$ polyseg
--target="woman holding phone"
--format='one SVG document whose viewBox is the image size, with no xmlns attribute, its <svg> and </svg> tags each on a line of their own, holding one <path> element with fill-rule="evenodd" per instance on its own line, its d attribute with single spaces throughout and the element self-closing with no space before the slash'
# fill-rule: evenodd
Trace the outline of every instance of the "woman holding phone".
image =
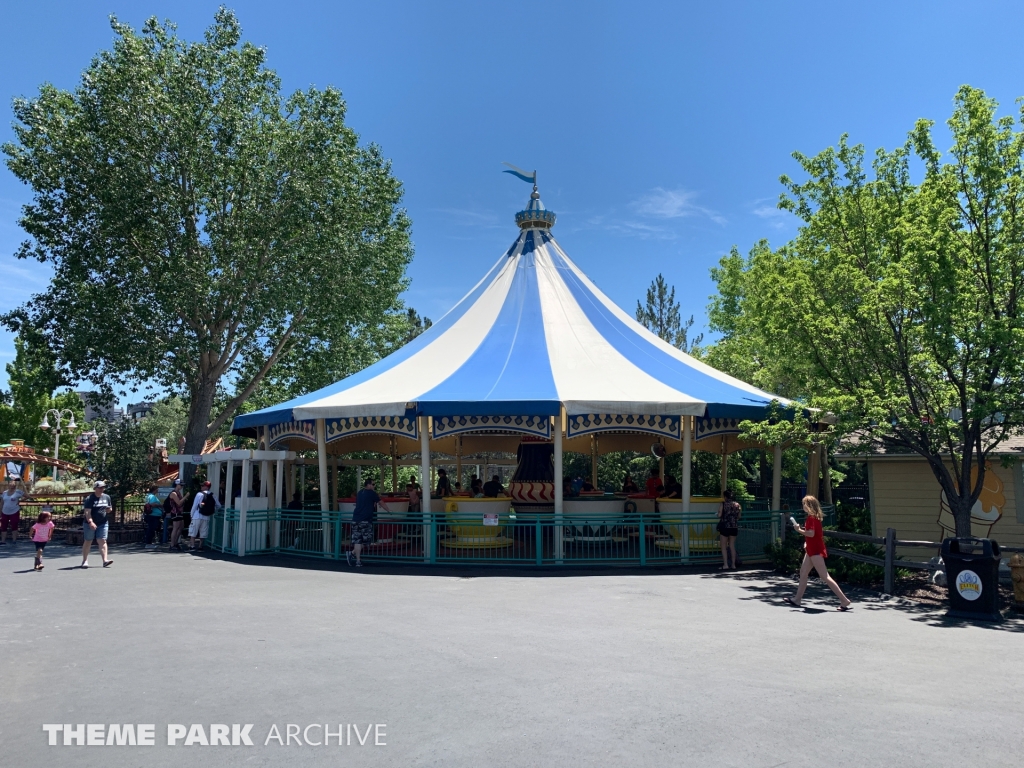
<svg viewBox="0 0 1024 768">
<path fill-rule="evenodd" d="M 803 528 L 791 518 L 791 522 L 798 533 L 804 536 L 805 553 L 801 567 L 799 585 L 795 597 L 787 597 L 786 600 L 792 605 L 799 608 L 806 589 L 812 567 L 816 570 L 820 578 L 840 600 L 839 611 L 844 612 L 850 610 L 851 602 L 845 595 L 835 580 L 829 575 L 825 562 L 827 554 L 823 533 L 823 512 L 819 502 L 815 497 L 807 495 L 802 499 L 802 506 L 807 516 Z"/>
</svg>

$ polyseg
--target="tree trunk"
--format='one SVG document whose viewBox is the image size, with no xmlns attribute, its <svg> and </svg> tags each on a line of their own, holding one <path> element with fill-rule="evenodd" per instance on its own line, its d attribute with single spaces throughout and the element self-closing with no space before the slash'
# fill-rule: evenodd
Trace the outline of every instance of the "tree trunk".
<svg viewBox="0 0 1024 768">
<path fill-rule="evenodd" d="M 185 435 L 185 454 L 194 455 L 201 454 L 209 434 L 209 425 L 216 388 L 215 382 L 201 381 L 197 386 L 192 395 L 189 407 L 188 420 Z M 186 462 L 183 484 L 188 487 L 195 473 L 195 465 Z"/>
<path fill-rule="evenodd" d="M 947 491 L 946 498 L 955 521 L 956 533 L 956 537 L 972 537 L 971 514 L 971 509 L 973 505 L 969 499 L 963 499 L 958 495 L 951 496 Z"/>
<path fill-rule="evenodd" d="M 956 537 L 968 537 L 972 536 L 971 515 L 971 510 L 977 498 L 972 498 L 972 487 L 970 483 L 970 467 L 968 463 L 966 478 L 963 482 L 964 487 L 958 487 L 954 477 L 943 466 L 941 470 L 932 462 L 932 470 L 945 496 L 946 502 L 954 519 Z M 978 477 L 976 481 L 980 489 L 984 480 L 985 469 L 984 462 L 978 462 Z"/>
</svg>

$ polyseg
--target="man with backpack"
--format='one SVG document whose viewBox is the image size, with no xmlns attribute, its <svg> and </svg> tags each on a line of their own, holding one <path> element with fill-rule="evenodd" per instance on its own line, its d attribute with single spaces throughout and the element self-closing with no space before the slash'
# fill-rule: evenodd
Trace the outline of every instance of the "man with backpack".
<svg viewBox="0 0 1024 768">
<path fill-rule="evenodd" d="M 211 490 L 211 481 L 204 481 L 201 491 L 196 494 L 191 510 L 191 521 L 189 531 L 191 542 L 192 551 L 202 550 L 203 539 L 207 538 L 209 534 L 209 522 L 219 505 Z"/>
</svg>

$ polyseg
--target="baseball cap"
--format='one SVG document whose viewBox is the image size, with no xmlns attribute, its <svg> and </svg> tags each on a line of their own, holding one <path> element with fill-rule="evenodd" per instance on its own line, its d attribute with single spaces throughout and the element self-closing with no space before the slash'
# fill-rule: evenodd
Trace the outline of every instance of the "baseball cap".
<svg viewBox="0 0 1024 768">
<path fill-rule="evenodd" d="M 202 484 L 203 487 L 211 487 L 212 485 L 211 481 L 207 480 L 208 481 L 204 481 Z"/>
<path fill-rule="evenodd" d="M 178 485 L 182 485 L 182 481 L 180 478 L 174 480 L 173 485 L 177 486 Z"/>
<path fill-rule="evenodd" d="M 106 483 L 105 482 L 101 480 L 97 480 L 94 484 L 94 488 L 99 487 L 105 487 Z"/>
</svg>

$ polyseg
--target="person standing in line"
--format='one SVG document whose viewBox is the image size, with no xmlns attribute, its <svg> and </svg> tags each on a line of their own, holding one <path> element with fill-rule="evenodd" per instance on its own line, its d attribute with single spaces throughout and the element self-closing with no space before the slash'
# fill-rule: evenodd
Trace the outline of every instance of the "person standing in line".
<svg viewBox="0 0 1024 768">
<path fill-rule="evenodd" d="M 49 511 L 41 511 L 38 516 L 35 524 L 31 527 L 30 532 L 31 538 L 36 548 L 35 563 L 34 570 L 39 571 L 43 570 L 42 560 L 44 550 L 47 544 L 51 540 L 53 532 L 55 526 L 51 519 L 52 515 Z"/>
<path fill-rule="evenodd" d="M 720 506 L 717 514 L 720 519 L 717 528 L 720 535 L 720 545 L 723 558 L 723 565 L 719 570 L 737 570 L 737 563 L 736 542 L 738 534 L 738 524 L 742 510 L 740 504 L 736 502 L 734 492 L 727 489 L 724 493 L 724 499 Z"/>
<path fill-rule="evenodd" d="M 83 503 L 83 540 L 81 568 L 85 569 L 89 568 L 88 559 L 92 546 L 93 540 L 96 540 L 101 557 L 103 567 L 109 567 L 112 563 L 112 559 L 108 559 L 108 548 L 107 544 L 108 528 L 108 516 L 112 509 L 112 504 L 109 495 L 105 493 L 105 483 L 101 481 L 96 481 L 93 492 L 86 497 Z"/>
<path fill-rule="evenodd" d="M 638 487 L 631 477 L 629 473 L 626 473 L 622 486 L 622 493 L 627 494 L 635 494 L 639 492 Z"/>
<path fill-rule="evenodd" d="M 156 536 L 162 525 L 163 517 L 163 506 L 157 494 L 158 487 L 154 485 L 149 488 L 149 491 L 145 499 L 145 505 L 144 510 L 146 527 L 144 549 L 154 549 L 158 547 L 158 543 L 155 542 Z"/>
<path fill-rule="evenodd" d="M 168 549 L 181 548 L 180 538 L 183 532 L 184 522 L 184 499 L 182 491 L 182 483 L 181 479 L 176 479 L 171 492 L 166 501 L 165 506 L 171 526 L 171 530 Z"/>
<path fill-rule="evenodd" d="M 8 483 L 8 489 L 2 493 L 2 512 L 0 512 L 0 544 L 6 544 L 9 530 L 10 531 L 12 545 L 17 543 L 20 520 L 21 500 L 29 498 L 25 492 L 17 487 L 17 482 L 11 478 Z"/>
<path fill-rule="evenodd" d="M 191 522 L 189 530 L 192 551 L 202 551 L 203 541 L 209 534 L 209 524 L 210 520 L 220 505 L 211 491 L 211 481 L 203 481 L 202 490 L 195 496 L 191 510 Z"/>
<path fill-rule="evenodd" d="M 786 597 L 787 602 L 796 607 L 800 608 L 812 567 L 816 570 L 821 580 L 826 583 L 840 601 L 838 610 L 844 612 L 850 610 L 851 602 L 828 572 L 825 561 L 827 554 L 823 533 L 823 511 L 818 500 L 810 495 L 803 497 L 802 505 L 807 516 L 803 528 L 793 520 L 793 526 L 798 533 L 804 536 L 805 553 L 801 567 L 798 589 L 795 597 Z"/>
<path fill-rule="evenodd" d="M 367 479 L 364 483 L 364 488 L 359 491 L 352 517 L 352 533 L 351 537 L 352 549 L 346 552 L 347 563 L 352 566 L 352 557 L 355 556 L 354 567 L 363 567 L 361 560 L 361 554 L 364 545 L 372 545 L 374 537 L 373 519 L 378 505 L 390 513 L 388 506 L 375 491 L 373 479 Z"/>
</svg>

